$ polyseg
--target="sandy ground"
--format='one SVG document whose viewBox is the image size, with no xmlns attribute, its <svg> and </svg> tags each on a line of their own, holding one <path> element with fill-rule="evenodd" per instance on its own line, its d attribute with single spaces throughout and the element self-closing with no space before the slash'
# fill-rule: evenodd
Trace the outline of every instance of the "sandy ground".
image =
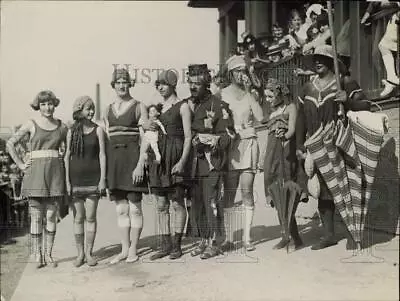
<svg viewBox="0 0 400 301">
<path fill-rule="evenodd" d="M 310 245 L 318 240 L 321 233 L 316 220 L 299 218 L 299 228 L 306 247 L 295 252 L 275 251 L 271 248 L 279 239 L 279 229 L 275 210 L 257 201 L 252 236 L 257 245 L 257 251 L 245 254 L 242 249 L 205 261 L 197 257 L 193 258 L 189 254 L 193 241 L 186 239 L 184 243 L 185 256 L 175 262 L 165 259 L 155 262 L 150 262 L 151 247 L 157 245 L 154 203 L 147 201 L 143 207 L 145 219 L 144 231 L 140 243 L 141 260 L 132 264 L 121 263 L 113 266 L 108 265 L 109 259 L 120 251 L 114 205 L 106 200 L 102 200 L 98 214 L 99 223 L 95 249 L 100 262 L 98 266 L 92 268 L 85 266 L 78 268 L 73 267 L 72 263 L 75 253 L 72 231 L 72 219 L 71 214 L 59 224 L 54 256 L 60 261 L 57 269 L 46 268 L 36 271 L 28 262 L 11 300 L 18 301 L 39 300 L 43 301 L 146 300 L 319 300 L 399 300 L 398 281 L 399 276 L 398 265 L 399 240 L 384 234 L 374 233 L 370 235 L 375 245 L 356 258 L 361 259 L 362 263 L 345 263 L 346 259 L 352 256 L 352 251 L 346 250 L 346 238 L 342 226 L 337 222 L 337 235 L 340 240 L 339 245 L 320 251 L 310 251 Z M 303 214 L 305 209 L 315 207 L 314 203 L 303 205 Z M 1 278 L 8 276 L 5 271 Z M 240 237 L 240 230 L 235 237 Z"/>
<path fill-rule="evenodd" d="M 0 275 L 1 279 L 0 284 L 0 291 L 5 300 L 10 300 L 16 288 L 26 266 L 26 262 L 28 257 L 27 249 L 28 243 L 28 239 L 27 230 L 11 230 L 2 233 L 0 247 L 0 257 L 1 261 L 0 270 Z"/>
</svg>

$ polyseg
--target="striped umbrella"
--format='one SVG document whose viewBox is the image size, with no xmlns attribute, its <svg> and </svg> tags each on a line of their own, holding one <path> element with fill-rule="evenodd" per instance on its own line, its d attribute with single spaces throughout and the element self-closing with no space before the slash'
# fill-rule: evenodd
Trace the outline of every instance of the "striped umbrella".
<svg viewBox="0 0 400 301">
<path fill-rule="evenodd" d="M 307 140 L 304 144 L 308 150 L 314 162 L 333 197 L 335 205 L 350 233 L 355 240 L 356 236 L 355 232 L 356 226 L 350 192 L 349 184 L 347 178 L 344 160 L 335 143 L 336 135 L 338 128 L 333 121 L 324 127 L 321 126 L 319 130 Z M 338 125 L 342 122 L 338 121 Z"/>
<path fill-rule="evenodd" d="M 324 145 L 327 151 L 328 156 L 332 164 L 334 173 L 337 180 L 338 186 L 336 186 L 334 191 L 342 197 L 342 201 L 336 203 L 336 207 L 337 207 L 349 231 L 353 237 L 355 237 L 356 223 L 354 219 L 354 211 L 353 206 L 348 179 L 346 171 L 345 162 L 343 157 L 339 151 L 335 143 L 337 131 L 343 126 L 343 122 L 339 119 L 335 125 L 332 121 L 328 126 L 326 131 L 323 134 L 323 139 Z M 338 187 L 340 191 L 336 191 Z"/>
<path fill-rule="evenodd" d="M 370 200 L 372 187 L 375 177 L 375 173 L 378 162 L 379 153 L 381 149 L 383 141 L 383 132 L 376 131 L 366 126 L 359 122 L 354 114 L 348 113 L 348 125 L 345 127 L 343 126 L 338 136 L 336 143 L 339 148 L 345 153 L 348 159 L 346 162 L 346 170 L 349 183 L 355 216 L 356 224 L 356 241 L 360 242 L 362 232 L 364 229 L 369 200 Z"/>
</svg>

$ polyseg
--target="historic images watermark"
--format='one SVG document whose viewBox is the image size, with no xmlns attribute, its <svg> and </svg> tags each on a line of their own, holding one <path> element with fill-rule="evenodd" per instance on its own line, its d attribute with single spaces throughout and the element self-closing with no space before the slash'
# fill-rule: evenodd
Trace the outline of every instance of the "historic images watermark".
<svg viewBox="0 0 400 301">
<path fill-rule="evenodd" d="M 188 76 L 187 74 L 189 70 L 188 68 L 140 68 L 136 67 L 132 64 L 113 64 L 114 69 L 125 69 L 131 74 L 129 75 L 134 79 L 135 83 L 142 84 L 151 84 L 155 82 L 155 81 L 163 71 L 168 71 L 173 72 L 178 76 L 178 81 L 182 84 L 188 84 Z M 209 70 L 211 77 L 214 77 L 221 73 L 222 65 L 218 65 L 214 68 L 209 68 Z"/>
<path fill-rule="evenodd" d="M 188 68 L 139 68 L 132 64 L 112 64 L 114 70 L 117 69 L 126 69 L 130 74 L 135 83 L 140 84 L 150 84 L 154 83 L 157 78 L 164 71 L 168 71 L 173 72 L 177 75 L 179 84 L 188 84 Z M 224 64 L 218 64 L 212 67 L 208 66 L 208 70 L 210 75 L 212 79 L 218 78 L 220 82 L 224 82 L 229 83 L 231 79 L 232 74 L 228 72 Z M 258 78 L 262 83 L 266 82 L 271 75 L 271 70 L 268 68 L 263 68 L 252 71 Z M 299 70 L 292 68 L 282 68 L 282 71 L 286 71 L 293 75 L 288 78 L 288 82 L 285 84 L 293 85 L 299 83 L 296 73 Z M 247 73 L 251 72 L 248 69 L 246 72 Z"/>
</svg>

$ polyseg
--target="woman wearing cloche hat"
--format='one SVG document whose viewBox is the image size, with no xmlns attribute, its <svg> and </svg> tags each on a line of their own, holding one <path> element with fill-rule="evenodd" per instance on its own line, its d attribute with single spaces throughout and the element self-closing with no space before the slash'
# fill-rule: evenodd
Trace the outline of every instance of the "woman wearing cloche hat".
<svg viewBox="0 0 400 301">
<path fill-rule="evenodd" d="M 67 193 L 72 195 L 72 204 L 74 219 L 74 233 L 78 254 L 74 264 L 77 268 L 84 263 L 85 256 L 88 265 L 93 266 L 97 264 L 96 260 L 92 255 L 92 251 L 97 230 L 96 214 L 99 197 L 106 187 L 105 179 L 106 173 L 105 140 L 105 136 L 102 128 L 92 121 L 95 111 L 95 106 L 93 101 L 88 95 L 77 98 L 73 105 L 73 116 L 74 122 L 67 135 L 67 144 L 65 161 L 66 173 Z M 84 250 L 84 243 L 86 235 L 86 250 Z M 86 220 L 86 234 L 84 228 Z"/>
<path fill-rule="evenodd" d="M 304 85 L 299 97 L 299 111 L 296 128 L 297 152 L 298 157 L 304 160 L 306 151 L 304 144 L 307 136 L 312 136 L 320 127 L 338 119 L 338 115 L 339 103 L 343 103 L 345 111 L 350 110 L 356 111 L 361 110 L 369 110 L 370 105 L 357 82 L 348 76 L 341 76 L 341 87 L 337 87 L 334 70 L 334 55 L 332 46 L 328 45 L 323 45 L 316 48 L 314 53 L 305 57 L 305 63 L 307 67 L 314 71 L 316 75 L 311 77 L 310 81 Z M 323 179 L 317 172 L 320 184 L 318 203 L 318 209 L 323 222 L 324 232 L 324 236 L 322 240 L 312 247 L 313 250 L 319 250 L 333 245 L 337 243 L 334 237 L 334 228 L 333 219 L 335 207 L 332 195 Z M 339 70 L 342 75 L 346 72 L 345 66 L 339 59 Z M 311 178 L 315 175 L 309 172 L 308 176 Z"/>
<path fill-rule="evenodd" d="M 133 87 L 134 83 L 127 69 L 115 69 L 112 76 L 111 86 L 115 91 L 116 95 L 113 103 L 107 106 L 104 116 L 104 121 L 108 137 L 107 150 L 107 184 L 110 194 L 110 200 L 115 202 L 116 206 L 118 228 L 121 236 L 122 252 L 112 259 L 110 263 L 114 264 L 124 260 L 129 264 L 138 260 L 137 251 L 137 246 L 143 225 L 143 218 L 141 204 L 143 192 L 147 192 L 146 180 L 144 178 L 144 152 L 141 148 L 140 140 L 139 121 L 147 122 L 148 116 L 147 110 L 144 104 L 132 97 L 129 90 Z"/>
<path fill-rule="evenodd" d="M 156 81 L 156 88 L 162 97 L 162 108 L 159 118 L 159 122 L 164 125 L 166 134 L 160 136 L 158 142 L 158 146 L 160 150 L 162 161 L 157 162 L 154 152 L 149 152 L 149 183 L 157 203 L 157 215 L 160 227 L 161 235 L 161 249 L 151 256 L 149 260 L 156 260 L 168 256 L 173 260 L 182 257 L 181 243 L 187 216 L 184 197 L 187 184 L 189 156 L 191 147 L 191 114 L 189 106 L 186 100 L 182 100 L 177 96 L 176 87 L 178 80 L 177 74 L 174 70 L 170 69 L 161 71 Z M 170 225 L 170 219 L 174 218 L 175 232 L 172 240 Z M 171 217 L 170 210 L 170 200 L 174 213 Z"/>
<path fill-rule="evenodd" d="M 228 153 L 229 167 L 229 174 L 225 177 L 224 184 L 224 188 L 226 192 L 224 195 L 224 213 L 226 240 L 223 246 L 226 249 L 230 249 L 233 242 L 233 237 L 232 228 L 229 223 L 233 222 L 231 217 L 235 196 L 233 193 L 237 188 L 239 181 L 241 188 L 241 198 L 243 199 L 245 224 L 244 229 L 244 246 L 247 251 L 251 251 L 255 249 L 254 245 L 251 243 L 250 232 L 254 211 L 254 207 L 253 186 L 255 174 L 258 168 L 259 151 L 256 132 L 254 127 L 256 122 L 260 122 L 263 118 L 263 112 L 261 107 L 254 97 L 246 90 L 245 86 L 250 80 L 244 57 L 242 56 L 233 56 L 226 61 L 231 84 L 221 91 L 221 97 L 223 101 L 227 103 L 233 114 L 234 127 L 237 134 L 232 143 Z"/>
</svg>

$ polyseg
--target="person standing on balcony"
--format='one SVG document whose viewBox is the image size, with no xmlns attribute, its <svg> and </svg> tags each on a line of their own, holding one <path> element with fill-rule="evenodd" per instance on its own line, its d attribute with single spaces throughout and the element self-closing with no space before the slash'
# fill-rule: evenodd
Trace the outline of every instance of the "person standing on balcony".
<svg viewBox="0 0 400 301">
<path fill-rule="evenodd" d="M 398 13 L 393 14 L 390 20 L 387 25 L 385 33 L 378 46 L 381 53 L 386 72 L 386 79 L 383 80 L 384 85 L 384 89 L 379 96 L 384 97 L 390 95 L 395 88 L 400 85 L 399 71 L 400 73 L 399 67 L 396 68 L 394 54 L 399 51 L 398 46 L 399 43 L 398 38 L 398 34 L 400 18 L 400 2 L 397 2 L 399 9 Z M 398 67 L 400 62 L 397 62 Z"/>
<path fill-rule="evenodd" d="M 58 203 L 61 201 L 65 194 L 65 174 L 63 160 L 61 152 L 66 139 L 67 127 L 58 119 L 54 117 L 55 108 L 59 105 L 60 101 L 52 91 L 41 91 L 31 104 L 32 109 L 41 113 L 37 118 L 29 120 L 26 124 L 22 125 L 16 133 L 8 140 L 7 145 L 8 150 L 12 158 L 20 170 L 24 172 L 21 194 L 29 199 L 31 227 L 30 228 L 31 245 L 33 249 L 34 261 L 38 269 L 47 264 L 53 267 L 57 267 L 57 262 L 52 258 L 52 253 L 56 232 Z M 30 145 L 29 156 L 25 162 L 17 155 L 16 145 L 26 136 L 30 137 L 29 145 Z M 45 257 L 42 253 L 43 221 L 44 217 L 46 220 L 46 230 Z"/>
<path fill-rule="evenodd" d="M 107 151 L 107 184 L 110 194 L 110 200 L 116 203 L 117 222 L 121 237 L 122 250 L 121 253 L 111 260 L 110 264 L 114 264 L 124 260 L 129 264 L 138 260 L 137 251 L 137 246 L 143 226 L 142 204 L 142 192 L 147 192 L 147 187 L 144 173 L 145 155 L 144 149 L 140 143 L 139 119 L 145 124 L 148 120 L 148 114 L 145 105 L 131 96 L 129 89 L 134 86 L 134 80 L 132 80 L 127 69 L 119 68 L 115 68 L 112 77 L 111 86 L 115 91 L 116 97 L 113 103 L 107 106 L 104 116 L 104 122 L 108 138 Z"/>
<path fill-rule="evenodd" d="M 259 151 L 255 127 L 256 123 L 263 121 L 263 112 L 261 106 L 245 88 L 246 84 L 249 80 L 245 62 L 243 56 L 233 56 L 226 62 L 231 82 L 230 85 L 221 91 L 221 99 L 228 104 L 233 115 L 234 127 L 237 134 L 231 144 L 229 151 L 229 172 L 225 175 L 224 184 L 224 218 L 226 238 L 222 249 L 229 250 L 233 248 L 233 228 L 232 222 L 234 203 L 237 189 L 240 185 L 241 198 L 243 204 L 245 225 L 244 226 L 244 247 L 246 251 L 251 251 L 255 250 L 255 246 L 251 243 L 250 233 L 254 212 L 254 204 L 253 187 L 255 174 L 258 169 Z"/>
<path fill-rule="evenodd" d="M 352 110 L 352 111 L 369 110 L 371 105 L 366 98 L 358 83 L 349 76 L 345 76 L 341 78 L 341 87 L 337 87 L 334 70 L 334 55 L 332 46 L 328 45 L 324 45 L 316 48 L 314 54 L 306 56 L 305 64 L 317 74 L 311 77 L 310 81 L 304 85 L 299 97 L 299 105 L 298 116 L 296 126 L 296 154 L 301 162 L 306 159 L 304 143 L 307 137 L 311 136 L 320 128 L 321 124 L 324 126 L 330 122 L 338 120 L 338 115 L 339 103 L 343 103 L 345 111 Z M 334 224 L 333 220 L 334 216 L 335 206 L 332 195 L 318 170 L 317 173 L 320 185 L 320 192 L 318 200 L 318 209 L 323 223 L 324 235 L 320 242 L 312 246 L 312 250 L 320 250 L 331 246 L 337 244 L 334 235 Z M 340 73 L 343 74 L 347 73 L 346 67 L 342 61 L 338 59 Z"/>
<path fill-rule="evenodd" d="M 386 79 L 383 80 L 384 88 L 380 95 L 382 97 L 388 97 L 399 84 L 399 67 L 396 71 L 396 66 L 393 54 L 393 52 L 398 51 L 398 40 L 397 35 L 400 19 L 399 13 L 400 9 L 400 1 L 386 1 L 374 1 L 369 3 L 368 7 L 361 20 L 361 24 L 367 26 L 371 25 L 371 20 L 376 23 L 374 35 L 374 39 L 372 53 L 375 59 L 375 63 L 380 62 L 378 54 L 381 56 L 386 72 Z M 382 31 L 385 27 L 385 32 L 382 37 Z M 386 21 L 388 17 L 390 18 L 388 24 Z M 379 63 L 375 66 L 380 69 Z M 399 66 L 399 62 L 397 62 L 397 66 Z"/>
</svg>

